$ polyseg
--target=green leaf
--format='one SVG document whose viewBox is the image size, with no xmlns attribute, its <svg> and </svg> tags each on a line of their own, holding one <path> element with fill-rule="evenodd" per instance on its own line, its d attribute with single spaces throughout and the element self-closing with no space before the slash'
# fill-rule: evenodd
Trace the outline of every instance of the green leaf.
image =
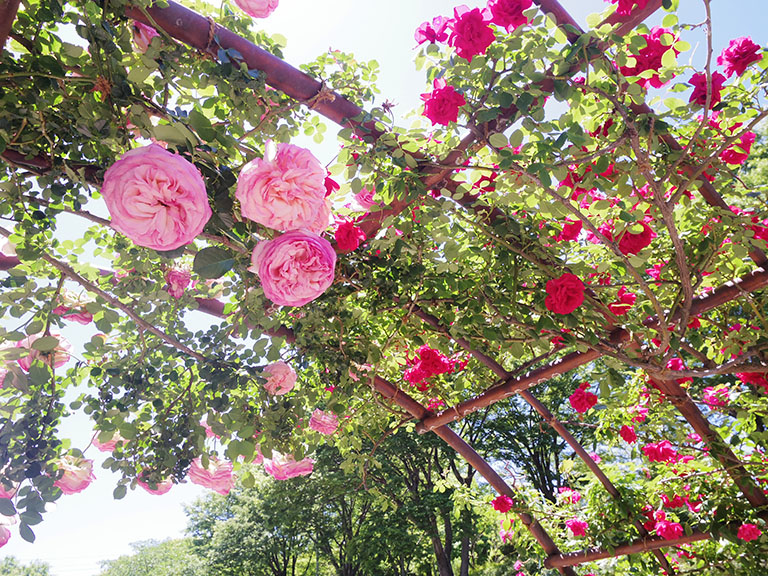
<svg viewBox="0 0 768 576">
<path fill-rule="evenodd" d="M 31 347 L 36 350 L 43 352 L 49 352 L 55 349 L 59 344 L 59 339 L 53 336 L 46 336 L 36 340 L 32 343 Z"/>
<path fill-rule="evenodd" d="M 19 533 L 22 539 L 28 542 L 33 543 L 35 540 L 35 535 L 31 528 L 24 522 L 19 523 Z"/>
<path fill-rule="evenodd" d="M 15 507 L 10 499 L 6 498 L 0 498 L 0 513 L 4 516 L 14 516 L 17 512 Z"/>
<path fill-rule="evenodd" d="M 215 140 L 216 134 L 209 119 L 197 109 L 193 109 L 188 116 L 189 123 L 202 139 L 208 141 Z"/>
<path fill-rule="evenodd" d="M 208 247 L 197 253 L 194 259 L 193 270 L 200 276 L 207 279 L 216 279 L 221 277 L 234 267 L 235 260 L 227 250 L 217 247 Z"/>
<path fill-rule="evenodd" d="M 507 146 L 508 142 L 507 138 L 504 134 L 496 132 L 490 135 L 489 142 L 493 147 L 498 148 L 502 148 Z"/>
<path fill-rule="evenodd" d="M 113 494 L 114 499 L 118 500 L 124 498 L 126 495 L 127 491 L 127 487 L 124 485 L 119 485 L 114 489 Z"/>
</svg>

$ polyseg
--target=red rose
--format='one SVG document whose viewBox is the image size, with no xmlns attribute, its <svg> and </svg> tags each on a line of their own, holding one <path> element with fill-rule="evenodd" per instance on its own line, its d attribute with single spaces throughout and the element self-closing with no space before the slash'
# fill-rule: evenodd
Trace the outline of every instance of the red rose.
<svg viewBox="0 0 768 576">
<path fill-rule="evenodd" d="M 335 239 L 339 250 L 343 252 L 349 252 L 357 249 L 359 246 L 366 238 L 365 232 L 350 222 L 343 222 L 338 227 L 335 233 Z"/>
<path fill-rule="evenodd" d="M 447 357 L 436 350 L 432 349 L 428 346 L 424 345 L 417 350 L 420 358 L 420 366 L 432 376 L 451 372 L 453 368 L 453 364 Z"/>
<path fill-rule="evenodd" d="M 460 107 L 466 104 L 465 98 L 451 86 L 447 86 L 444 79 L 440 78 L 434 80 L 433 84 L 434 92 L 422 94 L 421 98 L 424 102 L 424 110 L 423 115 L 430 119 L 433 125 L 438 124 L 446 125 L 452 122 L 456 122 L 458 118 L 458 111 Z"/>
<path fill-rule="evenodd" d="M 689 82 L 694 88 L 693 92 L 690 97 L 689 102 L 694 103 L 702 107 L 706 105 L 707 91 L 707 81 L 706 74 L 701 72 L 693 75 Z M 710 110 L 721 101 L 721 92 L 723 85 L 726 81 L 726 77 L 718 72 L 715 72 L 711 74 L 712 84 L 710 103 Z"/>
<path fill-rule="evenodd" d="M 755 133 L 749 131 L 743 134 L 742 134 L 738 142 L 721 153 L 719 158 L 728 164 L 739 165 L 743 164 L 747 159 L 751 151 L 751 147 L 755 141 L 756 137 Z"/>
<path fill-rule="evenodd" d="M 582 229 L 583 223 L 579 220 L 574 221 L 567 218 L 562 230 L 556 238 L 556 241 L 572 241 L 577 239 Z"/>
<path fill-rule="evenodd" d="M 637 438 L 634 427 L 626 425 L 621 427 L 621 428 L 619 433 L 623 440 L 629 444 L 632 444 L 636 442 Z"/>
<path fill-rule="evenodd" d="M 619 250 L 625 255 L 638 254 L 641 250 L 650 245 L 652 241 L 657 235 L 647 223 L 641 222 L 643 229 L 640 233 L 633 233 L 628 229 L 624 232 L 619 240 Z"/>
<path fill-rule="evenodd" d="M 589 385 L 588 383 L 584 383 L 568 398 L 571 405 L 577 412 L 582 413 L 586 412 L 597 403 L 598 397 L 594 394 L 588 391 Z"/>
<path fill-rule="evenodd" d="M 481 10 L 477 8 L 471 10 L 465 5 L 454 8 L 454 18 L 449 24 L 452 30 L 449 40 L 449 45 L 455 47 L 457 55 L 471 62 L 473 56 L 485 53 L 488 47 L 495 39 L 495 35 L 489 24 L 491 16 L 488 10 Z"/>
<path fill-rule="evenodd" d="M 557 279 L 549 280 L 546 285 L 546 290 L 545 307 L 551 312 L 558 314 L 569 314 L 578 308 L 584 302 L 584 293 L 585 287 L 582 281 L 575 275 L 571 273 L 565 273 Z"/>
<path fill-rule="evenodd" d="M 529 23 L 528 19 L 523 14 L 524 11 L 530 8 L 532 4 L 532 0 L 489 0 L 488 7 L 492 15 L 492 23 L 498 26 L 506 29 L 510 33 L 520 26 Z"/>
<path fill-rule="evenodd" d="M 762 60 L 761 47 L 753 42 L 750 37 L 741 37 L 730 41 L 729 46 L 722 51 L 721 55 L 717 59 L 717 64 L 724 67 L 725 74 L 729 77 L 734 74 L 739 75 L 743 74 L 749 65 Z"/>
<path fill-rule="evenodd" d="M 642 450 L 650 462 L 676 462 L 678 455 L 674 448 L 668 440 L 657 443 L 651 443 L 643 447 Z"/>
<path fill-rule="evenodd" d="M 618 300 L 607 305 L 609 309 L 614 315 L 621 316 L 627 314 L 636 301 L 636 294 L 628 291 L 623 285 L 618 292 Z"/>
<path fill-rule="evenodd" d="M 757 387 L 762 387 L 767 394 L 768 392 L 768 381 L 765 374 L 753 372 L 749 372 L 745 373 L 738 373 L 734 374 L 744 383 Z"/>
<path fill-rule="evenodd" d="M 506 513 L 511 510 L 514 504 L 513 500 L 509 496 L 505 495 L 500 495 L 492 501 L 493 509 L 501 513 Z"/>
</svg>

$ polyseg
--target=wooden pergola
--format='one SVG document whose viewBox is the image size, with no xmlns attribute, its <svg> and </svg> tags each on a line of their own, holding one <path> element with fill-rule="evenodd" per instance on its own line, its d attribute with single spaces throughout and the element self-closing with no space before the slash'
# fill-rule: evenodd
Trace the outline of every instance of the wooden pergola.
<svg viewBox="0 0 768 576">
<path fill-rule="evenodd" d="M 508 371 L 500 361 L 475 348 L 465 339 L 455 338 L 439 318 L 415 305 L 410 309 L 426 326 L 454 342 L 488 369 L 494 384 L 478 395 L 436 413 L 431 411 L 393 383 L 379 376 L 372 377 L 372 384 L 377 392 L 407 412 L 416 420 L 419 433 L 435 433 L 482 475 L 497 492 L 518 500 L 518 493 L 449 425 L 476 411 L 517 394 L 563 439 L 618 503 L 623 496 L 587 451 L 532 391 L 536 385 L 595 361 L 604 354 L 599 345 L 582 352 L 573 350 L 554 362 L 521 375 Z M 249 68 L 262 71 L 268 85 L 309 106 L 317 113 L 353 132 L 366 143 L 372 143 L 383 135 L 373 121 L 361 121 L 366 112 L 339 94 L 328 91 L 325 85 L 206 17 L 171 1 L 167 8 L 128 9 L 126 16 L 150 26 L 160 28 L 168 35 L 213 58 L 217 58 L 220 49 L 238 51 Z M 652 553 L 667 575 L 675 572 L 661 549 L 709 539 L 711 534 L 696 532 L 671 541 L 651 534 L 636 519 L 633 523 L 641 537 L 638 541 L 609 550 L 592 548 L 564 554 L 537 519 L 529 513 L 520 513 L 519 518 L 547 555 L 545 567 L 558 569 L 564 575 L 575 576 L 574 566 L 601 559 L 641 553 Z M 768 498 L 683 387 L 675 380 L 653 380 L 719 461 L 751 506 L 768 510 Z M 509 218 L 502 210 L 485 205 L 478 196 L 461 191 L 453 177 L 455 166 L 465 154 L 478 150 L 487 144 L 473 132 L 464 137 L 456 148 L 443 158 L 440 166 L 421 168 L 420 178 L 426 190 L 448 189 L 456 203 L 491 224 Z M 765 253 L 753 247 L 749 254 L 755 265 L 753 272 L 693 301 L 691 315 L 704 313 L 768 285 Z M 534 0 L 544 13 L 550 14 L 573 44 L 584 34 L 576 22 L 556 0 Z M 409 202 L 396 200 L 383 209 L 369 214 L 359 224 L 369 238 L 374 237 L 386 218 L 398 214 L 410 206 Z M 643 9 L 635 10 L 626 20 L 610 16 L 606 24 L 619 24 L 614 34 L 625 35 L 661 7 L 663 0 L 649 0 Z M 45 157 L 27 158 L 9 149 L 1 154 L 9 162 L 37 173 L 48 171 L 55 160 Z M 8 0 L 0 6 L 0 47 L 9 36 L 20 0 Z M 611 346 L 633 346 L 629 331 L 606 322 L 601 342 Z M 479 131 L 487 137 L 511 126 L 518 111 L 513 105 L 497 119 L 483 125 Z M 706 178 L 698 177 L 697 187 L 708 204 L 728 209 L 726 203 Z M 224 302 L 198 297 L 198 309 L 213 316 L 224 317 Z M 291 343 L 296 340 L 291 327 L 282 327 L 270 333 Z M 530 87 L 537 91 L 554 92 L 554 81 L 547 78 Z M 18 264 L 18 259 L 0 255 L 0 269 L 6 270 Z M 645 104 L 635 104 L 632 113 L 650 116 L 654 112 Z M 672 151 L 683 147 L 669 134 L 661 138 Z M 644 322 L 649 329 L 668 319 L 651 318 Z M 583 58 L 570 69 L 571 76 L 587 63 Z M 687 174 L 696 174 L 696 166 L 682 165 Z M 87 167 L 86 176 L 95 177 L 98 167 Z M 604 50 L 595 50 L 592 59 L 605 58 Z"/>
</svg>

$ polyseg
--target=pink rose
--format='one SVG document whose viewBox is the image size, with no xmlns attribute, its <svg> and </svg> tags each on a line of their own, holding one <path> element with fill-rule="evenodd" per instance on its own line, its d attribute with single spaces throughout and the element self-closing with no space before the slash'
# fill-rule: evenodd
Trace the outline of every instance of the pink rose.
<svg viewBox="0 0 768 576">
<path fill-rule="evenodd" d="M 377 204 L 374 199 L 376 192 L 375 188 L 368 189 L 364 188 L 358 193 L 354 196 L 355 200 L 360 207 L 364 210 L 368 210 Z"/>
<path fill-rule="evenodd" d="M 689 82 L 694 88 L 688 102 L 694 103 L 702 107 L 706 105 L 707 91 L 707 79 L 705 73 L 700 72 L 693 75 Z M 710 102 L 710 110 L 721 101 L 721 92 L 723 85 L 726 81 L 726 77 L 718 72 L 715 72 L 711 74 L 712 84 Z"/>
<path fill-rule="evenodd" d="M 489 24 L 491 17 L 490 11 L 477 8 L 470 10 L 465 4 L 454 8 L 454 19 L 448 23 L 452 30 L 449 40 L 449 45 L 455 47 L 457 55 L 471 62 L 474 55 L 485 54 L 488 47 L 495 39 L 495 35 Z"/>
<path fill-rule="evenodd" d="M 89 486 L 91 482 L 95 479 L 93 472 L 93 461 L 69 455 L 65 455 L 62 459 L 57 462 L 57 468 L 62 474 L 53 484 L 61 489 L 63 493 L 68 495 L 80 492 Z"/>
<path fill-rule="evenodd" d="M 623 440 L 629 444 L 634 444 L 637 440 L 637 436 L 634 427 L 626 425 L 623 425 L 621 428 L 619 433 Z"/>
<path fill-rule="evenodd" d="M 11 536 L 11 532 L 7 526 L 0 524 L 0 547 L 3 547 L 9 540 Z"/>
<path fill-rule="evenodd" d="M 729 391 L 727 387 L 723 385 L 719 385 L 714 387 L 705 387 L 703 391 L 703 402 L 711 409 L 728 405 L 730 401 Z"/>
<path fill-rule="evenodd" d="M 337 416 L 331 412 L 325 412 L 319 409 L 315 409 L 309 421 L 309 428 L 322 434 L 327 435 L 331 435 L 335 433 L 338 428 L 339 424 Z"/>
<path fill-rule="evenodd" d="M 584 521 L 580 520 L 576 518 L 573 518 L 566 521 L 566 526 L 570 529 L 574 537 L 584 536 L 588 527 L 588 523 Z"/>
<path fill-rule="evenodd" d="M 165 275 L 165 279 L 167 283 L 166 288 L 167 292 L 175 299 L 180 299 L 183 295 L 185 290 L 189 285 L 191 280 L 191 276 L 190 272 L 186 270 L 173 268 L 167 271 Z"/>
<path fill-rule="evenodd" d="M 569 397 L 569 401 L 574 410 L 580 413 L 585 413 L 598 402 L 598 397 L 593 393 L 588 391 L 589 387 L 589 383 L 582 383 L 578 389 Z"/>
<path fill-rule="evenodd" d="M 638 254 L 641 250 L 650 245 L 652 241 L 657 235 L 647 223 L 641 222 L 643 229 L 640 233 L 632 233 L 629 228 L 623 232 L 619 240 L 619 250 L 625 255 Z"/>
<path fill-rule="evenodd" d="M 268 380 L 264 386 L 268 393 L 275 395 L 284 395 L 293 389 L 297 379 L 297 375 L 293 368 L 284 362 L 278 361 L 267 366 L 262 370 Z"/>
<path fill-rule="evenodd" d="M 127 152 L 106 171 L 101 192 L 111 215 L 113 228 L 129 237 L 135 244 L 161 251 L 173 250 L 191 242 L 201 233 L 212 213 L 203 179 L 198 169 L 188 161 L 180 156 L 167 151 L 156 143 Z"/>
<path fill-rule="evenodd" d="M 460 107 L 466 104 L 465 98 L 452 86 L 448 86 L 443 78 L 436 78 L 433 82 L 433 92 L 421 94 L 421 98 L 424 102 L 424 108 L 423 115 L 429 119 L 433 125 L 438 124 L 447 125 L 451 122 L 456 122 L 458 118 L 458 111 Z"/>
<path fill-rule="evenodd" d="M 365 232 L 359 228 L 352 222 L 342 222 L 338 227 L 335 233 L 335 239 L 339 250 L 343 252 L 350 252 L 356 250 L 366 238 Z"/>
<path fill-rule="evenodd" d="M 607 0 L 613 4 L 618 4 L 617 8 L 616 13 L 621 16 L 627 16 L 631 15 L 633 9 L 636 5 L 638 11 L 644 9 L 647 3 L 647 0 Z"/>
<path fill-rule="evenodd" d="M 264 465 L 265 471 L 276 479 L 281 481 L 300 476 L 312 474 L 314 461 L 308 457 L 296 462 L 293 455 L 283 455 L 278 452 L 273 451 L 272 458 L 264 460 Z"/>
<path fill-rule="evenodd" d="M 565 502 L 572 504 L 576 504 L 580 501 L 582 497 L 581 493 L 568 487 L 559 487 L 559 493 Z"/>
<path fill-rule="evenodd" d="M 137 484 L 150 494 L 157 495 L 163 495 L 170 491 L 173 486 L 173 480 L 170 478 L 165 479 L 155 484 L 147 480 L 146 481 L 143 476 L 137 479 Z"/>
<path fill-rule="evenodd" d="M 489 0 L 488 7 L 492 16 L 491 22 L 496 25 L 506 29 L 509 33 L 513 32 L 516 28 L 529 22 L 527 18 L 522 13 L 532 7 L 532 0 Z"/>
<path fill-rule="evenodd" d="M 17 360 L 18 364 L 23 371 L 28 372 L 33 362 L 37 357 L 42 356 L 43 361 L 47 363 L 51 362 L 51 352 L 43 353 L 33 348 L 32 343 L 43 337 L 42 333 L 29 336 L 23 340 L 17 342 L 16 347 L 28 349 L 28 355 Z M 64 337 L 59 334 L 52 332 L 50 335 L 58 339 L 59 343 L 53 351 L 52 361 L 55 368 L 61 367 L 69 361 L 70 357 L 71 345 Z"/>
<path fill-rule="evenodd" d="M 0 481 L 0 498 L 7 499 L 13 498 L 15 494 L 18 487 L 12 484 L 10 489 L 6 489 Z"/>
<path fill-rule="evenodd" d="M 730 41 L 729 46 L 723 50 L 721 54 L 717 59 L 717 64 L 723 66 L 725 74 L 729 77 L 735 74 L 740 76 L 744 73 L 747 67 L 753 63 L 758 62 L 762 59 L 762 48 L 751 40 L 751 37 L 740 37 Z"/>
<path fill-rule="evenodd" d="M 640 34 L 646 41 L 646 46 L 639 50 L 638 54 L 632 56 L 636 62 L 633 66 L 623 66 L 619 69 L 624 76 L 637 76 L 643 72 L 650 70 L 657 71 L 662 68 L 662 59 L 665 53 L 669 50 L 674 50 L 676 56 L 680 52 L 671 45 L 665 45 L 662 41 L 662 36 L 667 35 L 672 36 L 672 31 L 668 29 L 659 27 L 653 27 L 649 34 Z M 661 82 L 659 74 L 654 74 L 649 78 L 638 78 L 634 81 L 641 86 L 646 87 L 649 85 L 655 88 L 660 88 L 665 84 Z"/>
<path fill-rule="evenodd" d="M 739 528 L 737 533 L 737 537 L 747 542 L 758 539 L 762 535 L 762 531 L 754 524 L 748 523 L 743 523 Z"/>
<path fill-rule="evenodd" d="M 245 165 L 239 176 L 236 189 L 236 196 L 241 206 L 242 215 L 247 218 L 270 228 L 281 231 L 288 231 L 309 227 L 318 220 L 318 214 L 325 208 L 326 196 L 325 180 L 326 170 L 309 150 L 291 144 L 267 142 L 264 159 L 257 158 Z"/>
<path fill-rule="evenodd" d="M 507 495 L 502 494 L 493 499 L 491 503 L 495 511 L 499 512 L 504 514 L 508 512 L 512 509 L 514 505 L 514 501 Z"/>
<path fill-rule="evenodd" d="M 153 28 L 135 20 L 132 24 L 133 40 L 138 50 L 143 53 L 147 51 L 151 43 L 152 39 L 159 36 L 158 32 Z"/>
<path fill-rule="evenodd" d="M 571 273 L 565 273 L 558 278 L 549 280 L 546 285 L 546 290 L 545 307 L 551 312 L 558 314 L 568 314 L 574 311 L 583 303 L 585 287 L 582 281 L 575 275 Z"/>
<path fill-rule="evenodd" d="M 99 451 L 106 452 L 111 452 L 115 449 L 116 445 L 120 442 L 125 442 L 125 439 L 121 436 L 117 430 L 113 432 L 113 433 L 109 440 L 105 442 L 100 442 L 99 439 L 100 432 L 97 431 L 93 437 L 91 442 Z"/>
<path fill-rule="evenodd" d="M 446 30 L 449 20 L 442 16 L 436 16 L 431 22 L 423 22 L 417 29 L 414 36 L 416 41 L 419 45 L 425 42 L 435 43 L 440 42 L 445 42 L 449 36 Z"/>
<path fill-rule="evenodd" d="M 232 463 L 228 461 L 221 461 L 214 456 L 209 457 L 209 464 L 207 468 L 203 467 L 202 462 L 200 457 L 194 459 L 189 470 L 188 477 L 192 483 L 205 487 L 223 495 L 228 494 L 234 485 L 235 479 L 232 473 L 233 469 Z"/>
<path fill-rule="evenodd" d="M 85 309 L 75 310 L 77 309 L 71 309 L 63 305 L 59 305 L 52 310 L 53 314 L 58 315 L 67 320 L 73 321 L 83 325 L 88 325 L 93 319 L 93 315 Z"/>
<path fill-rule="evenodd" d="M 301 306 L 319 297 L 333 283 L 336 255 L 330 243 L 323 238 L 314 234 L 293 230 L 272 240 L 260 242 L 255 248 L 252 255 L 252 266 L 248 269 L 258 275 L 266 297 L 277 305 L 290 306 Z"/>
<path fill-rule="evenodd" d="M 249 15 L 256 18 L 267 18 L 278 6 L 279 0 L 235 0 L 235 2 L 239 8 Z"/>
</svg>

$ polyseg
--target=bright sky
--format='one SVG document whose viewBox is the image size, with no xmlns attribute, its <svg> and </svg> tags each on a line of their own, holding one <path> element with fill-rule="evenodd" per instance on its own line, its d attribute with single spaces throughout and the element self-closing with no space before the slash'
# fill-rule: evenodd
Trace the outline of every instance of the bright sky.
<svg viewBox="0 0 768 576">
<path fill-rule="evenodd" d="M 386 3 L 367 0 L 281 0 L 281 5 L 269 19 L 256 23 L 271 33 L 280 33 L 289 40 L 285 55 L 288 62 L 297 65 L 310 60 L 329 48 L 355 53 L 358 60 L 377 60 L 380 65 L 379 86 L 382 98 L 398 103 L 395 113 L 401 117 L 419 104 L 419 94 L 426 91 L 423 72 L 416 71 L 413 64 L 414 31 L 420 23 L 440 14 L 447 15 L 452 4 L 443 0 L 390 0 Z M 117 479 L 96 464 L 97 480 L 81 494 L 61 497 L 55 510 L 45 515 L 45 521 L 36 527 L 37 543 L 29 545 L 15 533 L 0 555 L 13 555 L 23 561 L 40 560 L 50 563 L 55 576 L 92 576 L 98 573 L 99 561 L 130 553 L 129 543 L 149 539 L 162 539 L 181 536 L 186 522 L 182 506 L 203 492 L 192 484 L 176 486 L 165 496 L 152 496 L 141 490 L 130 492 L 123 500 L 114 501 L 111 494 Z M 712 2 L 715 51 L 717 55 L 731 38 L 750 35 L 755 42 L 764 45 L 768 42 L 764 18 L 758 17 L 765 8 L 765 0 L 723 0 Z M 73 446 L 85 447 L 91 436 L 89 421 L 72 419 L 62 426 L 62 434 L 73 438 Z M 560 0 L 584 27 L 586 14 L 602 10 L 602 0 Z M 700 22 L 703 18 L 703 2 L 694 0 L 680 0 L 686 9 L 681 15 L 682 22 Z M 75 324 L 64 333 L 77 347 L 92 334 L 90 330 Z M 333 139 L 334 129 L 329 125 L 330 137 L 317 156 L 332 155 L 337 148 Z M 704 47 L 695 45 L 694 62 L 701 63 L 704 53 Z M 86 455 L 103 461 L 102 455 L 91 448 Z M 484 4 L 481 0 L 470 1 L 466 3 L 472 7 Z"/>
</svg>

